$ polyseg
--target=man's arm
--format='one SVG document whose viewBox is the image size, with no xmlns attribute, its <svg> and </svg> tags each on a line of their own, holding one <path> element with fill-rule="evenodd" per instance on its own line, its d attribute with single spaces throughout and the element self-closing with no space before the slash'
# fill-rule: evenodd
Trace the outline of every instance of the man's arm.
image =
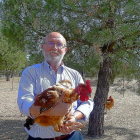
<svg viewBox="0 0 140 140">
<path fill-rule="evenodd" d="M 90 114 L 93 109 L 94 104 L 92 99 L 90 98 L 89 100 L 84 102 L 79 100 L 77 102 L 78 105 L 76 110 L 74 111 L 78 111 L 81 112 L 84 116 L 85 117 L 81 119 L 84 121 L 88 121 L 87 120 Z"/>
<path fill-rule="evenodd" d="M 31 116 L 45 115 L 48 116 L 64 116 L 68 111 L 70 107 L 70 104 L 68 103 L 64 103 L 63 100 L 64 95 L 62 95 L 59 100 L 57 104 L 55 106 L 48 110 L 40 114 L 40 108 L 41 107 L 32 105 L 30 108 L 30 112 Z"/>
<path fill-rule="evenodd" d="M 34 96 L 33 92 L 35 83 L 34 80 L 31 75 L 28 71 L 28 69 L 25 69 L 22 74 L 19 84 L 19 88 L 17 101 L 19 109 L 21 113 L 26 115 L 29 116 L 30 116 L 30 112 L 29 109 L 32 105 L 34 102 Z"/>
</svg>

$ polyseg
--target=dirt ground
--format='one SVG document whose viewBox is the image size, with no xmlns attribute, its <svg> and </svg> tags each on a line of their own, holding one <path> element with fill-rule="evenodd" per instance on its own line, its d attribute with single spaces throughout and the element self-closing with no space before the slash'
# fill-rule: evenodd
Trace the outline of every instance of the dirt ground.
<svg viewBox="0 0 140 140">
<path fill-rule="evenodd" d="M 123 83 L 126 84 L 127 89 L 123 95 L 122 93 L 125 89 L 126 88 L 122 88 L 122 90 L 118 91 L 122 87 L 122 83 L 121 81 L 117 82 L 112 85 L 111 86 L 109 94 L 110 95 L 114 98 L 115 102 L 115 104 L 113 108 L 109 111 L 107 113 L 105 116 L 104 124 L 105 134 L 101 138 L 97 138 L 95 139 L 102 140 L 140 140 L 140 97 L 136 93 L 136 86 L 135 81 Z M 4 78 L 0 78 L 0 140 L 25 140 L 27 139 L 27 135 L 25 131 L 24 130 L 23 125 L 26 117 L 20 114 L 17 104 L 17 100 L 18 86 L 20 78 L 18 76 L 17 78 L 11 79 L 10 82 L 6 82 Z M 92 140 L 96 138 L 88 137 L 87 134 L 88 124 L 87 126 L 83 128 L 81 132 L 83 135 L 85 140 Z M 93 86 L 93 93 L 92 98 L 93 98 L 96 88 L 96 81 L 94 81 Z M 129 88 L 133 83 L 133 88 Z M 12 80 L 13 82 L 13 87 L 12 84 Z"/>
</svg>

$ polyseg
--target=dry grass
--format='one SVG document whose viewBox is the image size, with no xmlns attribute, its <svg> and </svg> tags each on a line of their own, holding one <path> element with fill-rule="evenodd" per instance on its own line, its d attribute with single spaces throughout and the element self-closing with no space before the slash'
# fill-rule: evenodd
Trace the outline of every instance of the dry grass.
<svg viewBox="0 0 140 140">
<path fill-rule="evenodd" d="M 109 95 L 113 95 L 112 96 L 115 100 L 115 104 L 113 108 L 105 115 L 105 119 L 104 123 L 105 133 L 103 137 L 102 138 L 98 138 L 98 140 L 140 140 L 140 132 L 139 134 L 140 128 L 140 98 L 135 92 L 135 89 L 131 89 L 127 90 L 126 91 L 124 95 L 119 93 L 118 91 L 114 91 L 114 89 L 119 85 L 117 84 L 113 84 L 110 89 Z M 14 78 L 13 89 L 12 88 L 12 78 L 10 82 L 6 82 L 5 79 L 0 79 L 0 140 L 22 140 L 27 139 L 27 135 L 25 131 L 24 130 L 23 125 L 26 117 L 21 115 L 18 109 L 17 102 L 17 97 L 19 78 Z M 93 140 L 93 138 L 87 136 L 87 127 L 83 128 L 82 131 L 81 131 L 85 139 L 86 140 Z M 93 84 L 93 92 L 96 90 L 95 85 L 97 84 Z M 131 85 L 132 83 L 133 82 L 129 83 Z M 134 80 L 133 83 L 135 82 Z M 93 94 L 92 97 L 94 96 Z"/>
</svg>

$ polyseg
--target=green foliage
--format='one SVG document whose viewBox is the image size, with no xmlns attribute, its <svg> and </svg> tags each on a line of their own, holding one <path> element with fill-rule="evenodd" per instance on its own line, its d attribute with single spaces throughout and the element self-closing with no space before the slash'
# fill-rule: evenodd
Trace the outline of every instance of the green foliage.
<svg viewBox="0 0 140 140">
<path fill-rule="evenodd" d="M 133 51 L 129 50 L 126 51 L 125 49 L 123 50 L 122 48 L 122 50 L 115 53 L 116 54 L 111 56 L 112 58 L 112 65 L 113 63 L 112 70 L 111 81 L 113 82 L 115 77 L 119 77 L 128 79 L 132 79 L 134 78 L 138 80 L 139 78 L 140 80 L 140 76 L 139 71 L 140 73 L 139 64 L 139 53 L 138 55 L 137 51 Z"/>
<path fill-rule="evenodd" d="M 100 57 L 100 56 L 96 53 L 94 48 L 93 47 L 85 46 L 78 46 L 72 50 L 72 53 L 68 53 L 68 56 L 67 54 L 64 60 L 66 65 L 68 65 L 68 66 L 81 71 L 83 70 L 87 73 L 91 75 L 89 76 L 93 76 L 98 73 L 99 66 L 99 62 L 98 64 Z"/>
<path fill-rule="evenodd" d="M 18 70 L 24 67 L 25 67 L 26 57 L 26 53 L 17 46 L 12 44 L 13 43 L 8 42 L 8 41 L 5 37 L 1 37 L 0 44 L 0 60 L 1 64 L 0 66 L 0 70 Z"/>
<path fill-rule="evenodd" d="M 32 65 L 37 63 L 41 63 L 44 59 L 43 54 L 42 56 L 42 52 L 38 53 L 37 55 L 37 53 L 33 54 L 32 53 L 29 57 L 28 65 Z"/>
<path fill-rule="evenodd" d="M 27 50 L 30 57 L 30 63 L 38 63 L 36 56 L 41 56 L 39 52 L 41 51 L 40 46 L 42 42 L 42 38 L 50 32 L 55 31 L 62 33 L 65 37 L 67 41 L 69 50 L 67 56 L 65 59 L 66 63 L 71 62 L 73 67 L 75 67 L 79 69 L 83 69 L 88 72 L 96 71 L 98 72 L 99 67 L 99 63 L 102 62 L 103 58 L 101 53 L 96 51 L 93 47 L 97 46 L 98 50 L 106 44 L 113 42 L 116 44 L 113 47 L 113 54 L 111 54 L 113 67 L 112 74 L 117 75 L 118 71 L 127 76 L 132 72 L 133 72 L 135 76 L 139 68 L 138 64 L 139 56 L 138 49 L 140 46 L 140 31 L 139 27 L 140 23 L 140 4 L 139 0 L 126 0 L 122 1 L 120 0 L 114 1 L 112 0 L 96 1 L 88 0 L 90 1 L 82 0 L 83 1 L 75 0 L 71 0 L 67 1 L 63 0 L 60 1 L 56 0 L 26 0 L 22 1 L 12 0 L 6 0 L 1 3 L 2 5 L 2 11 L 1 15 L 2 23 L 2 29 L 3 35 L 7 37 L 10 42 L 16 42 L 16 46 L 17 45 Z M 126 65 L 127 67 L 127 72 L 121 69 Z"/>
</svg>

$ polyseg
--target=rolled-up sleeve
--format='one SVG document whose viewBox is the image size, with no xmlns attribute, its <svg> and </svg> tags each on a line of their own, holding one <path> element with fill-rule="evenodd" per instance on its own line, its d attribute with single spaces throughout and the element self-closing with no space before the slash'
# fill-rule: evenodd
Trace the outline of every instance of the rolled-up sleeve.
<svg viewBox="0 0 140 140">
<path fill-rule="evenodd" d="M 34 89 L 34 84 L 35 82 L 28 69 L 25 69 L 23 72 L 23 73 L 20 80 L 19 87 L 18 96 L 17 101 L 19 109 L 21 113 L 26 115 L 29 116 L 30 116 L 29 108 L 31 107 L 34 102 L 34 93 L 33 95 Z"/>
<path fill-rule="evenodd" d="M 83 102 L 79 100 L 77 102 L 77 109 L 74 111 L 79 111 L 84 114 L 85 118 L 82 120 L 87 121 L 88 118 L 93 109 L 94 104 L 92 99 L 91 98 L 87 101 Z"/>
</svg>

